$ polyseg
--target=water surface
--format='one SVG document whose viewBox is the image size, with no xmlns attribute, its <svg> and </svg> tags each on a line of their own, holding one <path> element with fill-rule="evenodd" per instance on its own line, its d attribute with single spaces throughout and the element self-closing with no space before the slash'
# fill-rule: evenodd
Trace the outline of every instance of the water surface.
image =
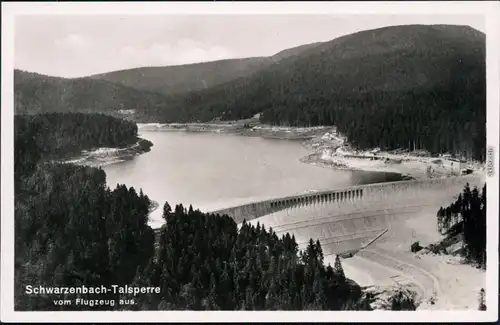
<svg viewBox="0 0 500 325">
<path fill-rule="evenodd" d="M 179 203 L 206 211 L 237 205 L 254 201 L 302 193 L 313 190 L 326 190 L 356 185 L 401 180 L 399 174 L 336 170 L 300 163 L 299 158 L 311 153 L 297 141 L 276 140 L 214 133 L 202 133 L 142 131 L 140 136 L 155 143 L 151 151 L 120 163 L 104 166 L 109 186 L 114 187 L 118 183 L 140 188 L 152 199 L 160 203 L 160 208 L 151 214 L 151 225 L 157 227 L 161 222 L 161 213 L 164 202 L 168 201 L 172 207 Z"/>
</svg>

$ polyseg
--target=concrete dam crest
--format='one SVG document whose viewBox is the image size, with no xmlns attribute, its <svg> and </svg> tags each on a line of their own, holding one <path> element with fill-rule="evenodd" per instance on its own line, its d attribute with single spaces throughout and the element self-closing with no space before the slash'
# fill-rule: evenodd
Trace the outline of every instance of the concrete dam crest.
<svg viewBox="0 0 500 325">
<path fill-rule="evenodd" d="M 398 200 L 414 196 L 422 197 L 430 190 L 440 189 L 447 192 L 452 195 L 457 195 L 468 182 L 471 187 L 476 186 L 481 183 L 481 177 L 475 175 L 423 180 L 417 180 L 390 182 L 347 187 L 346 188 L 302 194 L 240 205 L 233 207 L 212 211 L 211 213 L 228 215 L 240 224 L 245 218 L 247 221 L 282 210 L 297 208 L 304 206 L 338 202 L 344 204 L 350 204 L 356 201 L 375 201 L 384 200 L 388 206 L 391 200 Z"/>
</svg>

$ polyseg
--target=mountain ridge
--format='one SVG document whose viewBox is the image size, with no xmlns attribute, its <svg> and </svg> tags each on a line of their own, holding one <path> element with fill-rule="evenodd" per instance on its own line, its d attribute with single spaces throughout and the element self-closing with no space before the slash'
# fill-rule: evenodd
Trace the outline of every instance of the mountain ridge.
<svg viewBox="0 0 500 325">
<path fill-rule="evenodd" d="M 45 102 L 48 97 L 53 99 L 41 106 L 50 111 L 55 106 L 93 110 L 101 110 L 116 113 L 116 105 L 126 109 L 136 109 L 131 117 L 139 122 L 208 122 L 215 119 L 230 120 L 246 119 L 260 113 L 262 122 L 277 125 L 301 126 L 334 125 L 347 136 L 350 142 L 361 148 L 379 146 L 387 149 L 401 147 L 425 148 L 437 152 L 447 151 L 464 152 L 481 159 L 484 155 L 486 112 L 486 87 L 485 34 L 468 26 L 450 25 L 399 25 L 379 28 L 342 36 L 331 41 L 311 44 L 282 51 L 277 54 L 279 59 L 253 71 L 243 69 L 243 74 L 227 73 L 232 79 L 204 89 L 164 95 L 133 90 L 114 83 L 103 84 L 101 80 L 86 78 L 71 81 L 62 88 L 77 88 L 64 104 L 58 98 L 66 93 L 55 86 L 47 92 L 26 91 L 26 87 L 16 82 L 16 96 L 30 103 Z M 50 90 L 57 94 L 50 97 Z"/>
<path fill-rule="evenodd" d="M 204 110 L 210 103 L 211 97 L 222 98 L 230 104 L 217 103 L 221 115 L 226 110 L 219 107 L 233 106 L 241 92 L 250 93 L 247 88 L 250 84 L 257 85 L 263 95 L 271 97 L 269 83 L 279 84 L 282 89 L 279 95 L 288 95 L 295 90 L 286 91 L 285 87 L 297 82 L 303 86 L 308 86 L 308 82 L 301 84 L 304 80 L 296 80 L 300 78 L 314 81 L 321 78 L 328 81 L 333 79 L 336 85 L 341 88 L 352 88 L 350 92 L 358 91 L 362 93 L 381 88 L 387 91 L 388 85 L 381 85 L 380 79 L 394 87 L 401 87 L 407 84 L 406 88 L 426 86 L 428 89 L 435 85 L 442 86 L 450 80 L 444 80 L 443 75 L 450 72 L 445 69 L 435 70 L 436 60 L 449 61 L 444 55 L 446 51 L 437 54 L 431 53 L 433 57 L 427 59 L 424 68 L 433 76 L 428 76 L 421 72 L 418 76 L 414 68 L 414 64 L 400 52 L 404 50 L 394 48 L 393 44 L 386 44 L 385 48 L 376 48 L 381 53 L 374 53 L 374 46 L 367 46 L 365 38 L 358 44 L 344 44 L 360 35 L 364 35 L 389 31 L 394 32 L 395 28 L 408 30 L 425 28 L 427 33 L 421 43 L 425 43 L 431 35 L 429 32 L 448 28 L 441 25 L 405 25 L 396 27 L 386 27 L 343 36 L 329 42 L 325 42 L 310 50 L 303 52 L 301 56 L 292 56 L 280 61 L 279 65 L 275 64 L 251 76 L 238 78 L 229 83 L 218 85 L 206 90 L 188 93 L 184 96 L 171 96 L 178 101 L 173 110 L 186 109 L 192 111 L 198 105 L 203 105 Z M 342 70 L 342 66 L 336 60 L 331 57 L 340 46 L 345 46 L 339 51 L 342 60 L 349 60 L 352 70 Z M 230 114 L 226 119 L 235 119 L 246 118 L 260 112 L 260 108 L 244 114 Z M 360 69 L 364 65 L 368 65 L 365 70 L 369 70 L 367 76 L 358 76 Z M 423 51 L 415 45 L 410 49 L 416 53 L 409 53 L 418 56 Z M 370 56 L 379 59 L 363 62 L 363 56 Z M 460 26 L 453 26 L 469 32 L 473 28 Z M 454 37 L 451 41 L 461 45 L 461 38 Z M 314 91 L 321 88 L 325 88 L 324 84 L 319 84 Z M 406 65 L 404 71 L 395 64 Z M 384 64 L 390 66 L 384 70 L 379 67 Z M 387 56 L 387 50 L 392 50 L 392 56 Z M 394 82 L 397 77 L 406 82 Z M 399 41 L 395 37 L 390 41 Z M 436 41 L 446 40 L 442 37 Z M 194 115 L 191 111 L 186 115 Z M 167 115 L 168 108 L 163 112 Z M 484 45 L 481 54 L 484 53 Z M 393 61 L 388 64 L 389 59 Z M 285 63 L 289 65 L 284 68 Z"/>
<path fill-rule="evenodd" d="M 165 95 L 173 95 L 206 89 L 234 80 L 238 78 L 251 75 L 277 62 L 290 56 L 296 55 L 305 50 L 312 48 L 321 43 L 311 43 L 283 50 L 271 56 L 267 56 L 227 59 L 212 61 L 178 65 L 147 67 L 140 67 L 115 71 L 88 76 L 86 78 L 103 80 L 141 90 L 149 91 Z"/>
<path fill-rule="evenodd" d="M 14 76 L 15 114 L 30 114 L 56 112 L 106 113 L 110 115 L 123 117 L 119 110 L 135 109 L 139 107 L 153 107 L 162 103 L 166 99 L 159 95 L 154 93 L 138 90 L 134 88 L 114 84 L 104 80 L 91 80 L 83 77 L 77 78 L 64 78 L 44 75 L 38 73 L 15 69 Z"/>
</svg>

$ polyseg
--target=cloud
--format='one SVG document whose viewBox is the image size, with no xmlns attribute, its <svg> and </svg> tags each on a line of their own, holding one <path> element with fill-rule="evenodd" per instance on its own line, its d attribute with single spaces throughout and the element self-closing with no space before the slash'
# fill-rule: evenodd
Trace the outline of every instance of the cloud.
<svg viewBox="0 0 500 325">
<path fill-rule="evenodd" d="M 62 48 L 66 50 L 74 50 L 79 51 L 84 50 L 88 50 L 91 48 L 92 44 L 91 40 L 87 37 L 81 34 L 71 33 L 73 34 L 69 34 L 61 39 L 56 39 L 55 41 L 55 45 L 60 48 Z"/>
<path fill-rule="evenodd" d="M 205 44 L 189 39 L 183 39 L 174 44 L 166 43 L 155 43 L 143 48 L 128 45 L 121 48 L 117 57 L 120 62 L 118 64 L 124 68 L 132 66 L 178 65 L 231 58 L 233 55 L 228 49 L 222 46 L 206 46 Z"/>
<path fill-rule="evenodd" d="M 184 64 L 225 59 L 233 57 L 233 54 L 225 47 L 216 45 L 212 46 L 208 46 L 202 43 L 195 41 L 191 39 L 183 39 L 178 41 L 174 49 L 176 49 L 172 58 L 174 60 L 179 64 Z"/>
</svg>

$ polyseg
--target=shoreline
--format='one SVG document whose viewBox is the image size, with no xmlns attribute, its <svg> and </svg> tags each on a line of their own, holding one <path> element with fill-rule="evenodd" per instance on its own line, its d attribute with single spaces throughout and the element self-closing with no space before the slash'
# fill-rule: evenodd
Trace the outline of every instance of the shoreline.
<svg viewBox="0 0 500 325">
<path fill-rule="evenodd" d="M 357 150 L 348 143 L 345 136 L 337 132 L 336 127 L 332 126 L 298 127 L 275 126 L 260 124 L 257 117 L 240 121 L 201 123 L 138 123 L 139 131 L 162 132 L 200 132 L 217 133 L 256 137 L 279 140 L 298 141 L 312 153 L 301 158 L 301 162 L 315 166 L 340 170 L 392 173 L 400 174 L 403 180 L 438 178 L 454 176 L 459 176 L 465 168 L 474 173 L 484 173 L 484 165 L 474 161 L 467 162 L 458 160 L 449 155 L 432 155 L 428 152 L 400 150 L 383 151 L 378 148 L 370 150 Z"/>
<path fill-rule="evenodd" d="M 318 134 L 332 128 L 327 126 L 311 127 L 302 128 L 265 125 L 258 123 L 241 123 L 236 123 L 162 123 L 137 123 L 138 127 L 140 131 L 159 132 L 182 132 L 205 133 L 218 133 L 245 136 L 260 137 L 268 139 L 287 140 L 310 140 L 317 136 Z"/>
<path fill-rule="evenodd" d="M 149 152 L 154 144 L 150 141 L 139 137 L 137 137 L 136 142 L 130 145 L 123 147 L 98 147 L 82 151 L 78 154 L 69 155 L 69 157 L 51 160 L 52 162 L 63 163 L 72 163 L 85 166 L 98 167 L 116 163 L 130 159 L 138 155 Z"/>
<path fill-rule="evenodd" d="M 410 174 L 404 173 L 400 170 L 396 168 L 391 169 L 391 168 L 382 169 L 375 166 L 370 167 L 370 166 L 363 167 L 350 166 L 347 164 L 343 164 L 334 162 L 330 163 L 322 160 L 318 157 L 319 153 L 312 153 L 312 154 L 305 156 L 300 159 L 301 162 L 312 165 L 317 167 L 348 171 L 359 171 L 379 173 L 393 173 L 402 176 L 400 181 L 415 180 L 421 179 Z"/>
<path fill-rule="evenodd" d="M 448 168 L 433 162 L 445 160 L 439 157 L 413 155 L 407 152 L 360 151 L 351 148 L 345 137 L 338 133 L 334 126 L 301 127 L 303 128 L 264 125 L 254 121 L 218 123 L 190 123 L 186 124 L 178 123 L 171 124 L 153 123 L 144 124 L 138 123 L 138 131 L 157 132 L 199 132 L 218 133 L 232 135 L 258 137 L 265 139 L 297 141 L 311 153 L 299 159 L 303 163 L 318 167 L 348 171 L 361 171 L 379 173 L 393 173 L 401 176 L 401 181 L 410 180 L 418 180 L 454 176 L 459 175 L 459 169 Z M 153 143 L 138 136 L 136 143 L 123 148 L 96 148 L 92 150 L 86 150 L 68 159 L 59 160 L 60 163 L 73 163 L 95 167 L 99 167 L 117 163 L 132 159 L 136 156 L 150 151 Z M 158 204 L 153 203 L 150 213 L 158 209 Z M 481 168 L 476 167 L 473 172 L 481 172 Z"/>
</svg>

